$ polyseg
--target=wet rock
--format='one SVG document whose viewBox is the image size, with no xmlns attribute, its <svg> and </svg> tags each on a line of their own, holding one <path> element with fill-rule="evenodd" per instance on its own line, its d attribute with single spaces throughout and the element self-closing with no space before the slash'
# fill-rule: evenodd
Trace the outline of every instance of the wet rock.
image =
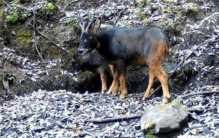
<svg viewBox="0 0 219 138">
<path fill-rule="evenodd" d="M 183 121 L 184 123 L 188 116 L 188 111 L 187 107 L 181 104 L 178 99 L 177 99 L 168 104 L 162 105 L 158 105 L 147 108 L 144 115 L 142 117 L 140 122 L 141 124 L 141 130 L 145 131 L 146 133 L 150 131 L 151 131 L 155 134 L 171 132 L 171 131 L 181 128 Z"/>
</svg>

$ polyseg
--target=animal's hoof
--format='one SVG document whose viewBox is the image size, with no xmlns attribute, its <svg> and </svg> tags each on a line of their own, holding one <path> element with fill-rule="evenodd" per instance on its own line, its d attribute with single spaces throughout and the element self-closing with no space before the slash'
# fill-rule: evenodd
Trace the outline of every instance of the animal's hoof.
<svg viewBox="0 0 219 138">
<path fill-rule="evenodd" d="M 110 94 L 112 92 L 109 90 L 108 89 L 107 94 Z"/>
<path fill-rule="evenodd" d="M 107 90 L 101 90 L 102 95 L 103 94 L 107 92 Z"/>
<path fill-rule="evenodd" d="M 164 97 L 162 101 L 163 104 L 167 104 L 171 102 L 171 97 L 167 98 L 169 97 Z"/>
<path fill-rule="evenodd" d="M 116 92 L 112 92 L 112 96 L 116 96 L 117 93 Z"/>
<path fill-rule="evenodd" d="M 120 94 L 120 99 L 124 99 L 127 98 L 127 94 Z"/>
<path fill-rule="evenodd" d="M 145 95 L 144 96 L 142 99 L 143 100 L 150 99 L 148 98 L 152 95 L 147 95 L 149 94 Z"/>
</svg>

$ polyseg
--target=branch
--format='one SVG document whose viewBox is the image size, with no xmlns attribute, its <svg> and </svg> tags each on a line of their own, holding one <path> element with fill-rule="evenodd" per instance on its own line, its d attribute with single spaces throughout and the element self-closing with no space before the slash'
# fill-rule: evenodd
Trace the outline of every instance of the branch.
<svg viewBox="0 0 219 138">
<path fill-rule="evenodd" d="M 115 122 L 128 121 L 133 119 L 137 119 L 141 118 L 141 115 L 134 115 L 130 116 L 118 117 L 114 118 L 100 119 L 88 120 L 84 122 L 90 122 L 96 124 L 108 123 Z"/>
<path fill-rule="evenodd" d="M 215 94 L 213 93 L 218 94 L 219 94 L 219 91 L 215 91 L 211 92 L 201 92 L 193 93 L 185 94 L 178 97 L 182 98 L 186 98 L 191 96 L 200 95 Z"/>
</svg>

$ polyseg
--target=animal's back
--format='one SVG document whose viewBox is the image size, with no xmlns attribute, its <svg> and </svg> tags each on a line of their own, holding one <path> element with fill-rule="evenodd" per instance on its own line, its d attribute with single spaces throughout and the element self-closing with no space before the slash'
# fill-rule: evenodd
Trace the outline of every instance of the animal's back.
<svg viewBox="0 0 219 138">
<path fill-rule="evenodd" d="M 151 47 L 155 47 L 158 46 L 153 44 L 160 41 L 167 43 L 167 40 L 165 35 L 161 29 L 155 26 L 147 26 L 149 27 L 144 27 L 131 29 L 127 28 L 115 28 L 111 29 L 101 32 L 101 36 L 100 41 L 101 39 L 104 48 L 102 49 L 103 53 L 106 57 L 111 58 L 118 59 L 116 58 L 122 59 L 120 58 L 127 60 L 131 59 L 137 56 L 145 56 L 145 57 L 149 54 Z"/>
</svg>

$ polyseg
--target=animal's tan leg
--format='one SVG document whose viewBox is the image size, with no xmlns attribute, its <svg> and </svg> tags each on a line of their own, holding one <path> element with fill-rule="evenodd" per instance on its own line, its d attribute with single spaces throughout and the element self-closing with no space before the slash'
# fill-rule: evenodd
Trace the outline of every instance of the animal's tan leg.
<svg viewBox="0 0 219 138">
<path fill-rule="evenodd" d="M 163 93 L 163 103 L 169 103 L 171 99 L 170 93 L 169 93 L 168 78 L 166 73 L 162 67 L 160 66 L 157 71 L 157 74 L 156 75 L 160 82 L 162 87 Z"/>
<path fill-rule="evenodd" d="M 145 100 L 145 99 L 150 97 L 152 93 L 151 92 L 151 88 L 153 84 L 155 76 L 153 71 L 151 70 L 153 69 L 149 69 L 149 80 L 148 85 L 143 97 L 143 100 Z"/>
<path fill-rule="evenodd" d="M 118 90 L 119 84 L 118 80 L 119 74 L 118 76 L 118 71 L 116 70 L 115 69 L 113 65 L 110 65 L 111 72 L 113 76 L 113 81 L 110 87 L 110 88 L 107 93 L 109 94 L 112 93 L 112 95 L 116 95 L 116 93 Z"/>
<path fill-rule="evenodd" d="M 100 74 L 101 84 L 101 92 L 104 93 L 107 91 L 107 74 L 106 76 L 105 72 L 101 72 Z"/>
<path fill-rule="evenodd" d="M 110 64 L 111 65 L 108 65 L 110 69 L 112 76 L 115 72 L 115 68 L 114 65 Z"/>
<path fill-rule="evenodd" d="M 127 90 L 126 83 L 126 79 L 124 74 L 120 74 L 119 76 L 120 90 L 121 91 L 120 98 L 124 99 L 127 95 Z"/>
</svg>

